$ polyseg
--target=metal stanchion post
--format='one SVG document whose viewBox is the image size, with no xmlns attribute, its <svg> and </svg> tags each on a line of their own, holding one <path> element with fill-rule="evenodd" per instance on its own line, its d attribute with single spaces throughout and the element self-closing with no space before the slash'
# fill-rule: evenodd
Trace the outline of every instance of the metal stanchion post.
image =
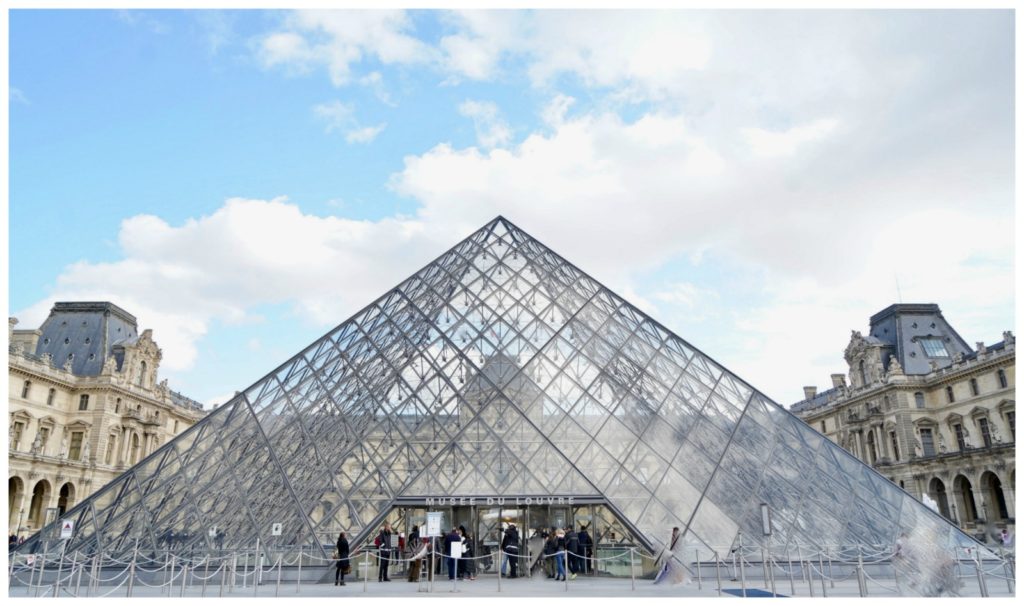
<svg viewBox="0 0 1024 606">
<path fill-rule="evenodd" d="M 503 553 L 500 542 L 499 540 L 499 545 L 497 549 L 498 556 L 495 560 L 494 563 L 496 573 L 497 581 L 498 592 L 500 593 L 502 591 L 501 586 L 501 564 Z"/>
<path fill-rule="evenodd" d="M 80 591 L 81 579 L 85 563 L 84 557 L 82 563 L 78 565 L 78 575 L 75 587 L 75 597 L 78 597 L 80 595 Z M 77 550 L 74 555 L 76 563 L 78 558 L 78 553 Z"/>
<path fill-rule="evenodd" d="M 237 581 L 237 553 L 233 553 L 230 567 L 231 571 L 231 576 L 230 581 L 228 584 L 228 589 L 229 593 L 232 593 Z"/>
<path fill-rule="evenodd" d="M 218 569 L 220 578 L 220 582 L 219 591 L 218 597 L 223 597 L 224 592 L 224 588 L 226 580 L 226 574 L 227 562 L 226 558 L 222 560 Z"/>
<path fill-rule="evenodd" d="M 301 585 L 302 567 L 302 560 L 303 550 L 301 547 L 298 557 L 298 563 L 296 587 L 296 593 L 300 592 Z"/>
<path fill-rule="evenodd" d="M 44 562 L 45 556 L 45 552 L 39 555 L 36 559 L 39 563 L 39 571 L 38 578 L 35 585 L 35 597 L 39 597 L 39 591 L 42 584 L 42 580 L 45 569 Z M 32 580 L 33 576 L 30 574 L 30 585 L 32 584 Z M 33 566 L 33 573 L 35 569 L 35 566 Z"/>
<path fill-rule="evenodd" d="M 768 547 L 767 551 L 769 576 L 770 580 L 770 589 L 774 597 L 776 594 L 776 585 L 774 567 L 774 561 L 771 546 L 771 535 L 768 536 Z"/>
<path fill-rule="evenodd" d="M 769 584 L 767 562 L 765 555 L 765 550 L 763 546 L 761 549 L 762 574 L 764 586 L 766 589 L 769 588 Z"/>
<path fill-rule="evenodd" d="M 715 554 L 715 569 L 716 573 L 717 587 L 718 595 L 721 596 L 722 594 L 722 589 L 720 569 L 721 564 L 720 557 L 716 549 Z"/>
<path fill-rule="evenodd" d="M 744 555 L 742 549 L 742 545 L 740 545 L 737 550 L 739 554 L 739 566 L 741 585 L 742 595 L 745 599 L 747 597 L 745 575 L 745 568 Z"/>
<path fill-rule="evenodd" d="M 255 553 L 255 557 L 253 573 L 253 581 L 254 597 L 258 596 L 258 593 L 261 580 L 262 568 L 262 561 L 258 547 L 259 543 L 259 539 L 257 539 L 257 549 Z"/>
<path fill-rule="evenodd" d="M 136 538 L 131 562 L 129 568 L 129 575 L 127 593 L 127 597 L 131 597 L 134 583 L 134 576 L 136 561 L 137 560 L 138 546 L 139 539 Z"/>
<path fill-rule="evenodd" d="M 635 591 L 635 577 L 634 554 L 634 549 L 632 546 L 630 549 L 630 560 L 631 582 L 631 590 Z"/>
<path fill-rule="evenodd" d="M 826 547 L 825 555 L 828 560 L 828 566 L 830 582 L 830 588 L 835 588 L 835 577 L 833 572 L 832 563 L 832 559 Z"/>
<path fill-rule="evenodd" d="M 57 574 L 54 585 L 54 592 L 53 597 L 58 597 L 58 593 L 60 585 L 60 578 L 63 568 L 63 563 L 67 542 L 63 540 L 59 560 Z"/>
<path fill-rule="evenodd" d="M 826 588 L 824 568 L 822 554 L 820 550 L 818 554 L 819 564 L 819 574 L 821 582 L 822 595 L 827 598 L 828 596 Z"/>
<path fill-rule="evenodd" d="M 1012 573 L 1009 564 L 1009 560 L 1005 550 L 1001 550 L 1001 559 L 1003 563 L 1003 569 L 1007 585 L 1008 593 L 1012 595 L 1014 593 Z"/>
<path fill-rule="evenodd" d="M 246 553 L 245 560 L 243 564 L 243 573 L 242 577 L 243 583 L 242 587 L 243 589 L 247 588 L 248 564 L 248 554 Z"/>
<path fill-rule="evenodd" d="M 563 550 L 561 554 L 562 559 L 563 579 L 566 593 L 568 591 L 568 564 L 567 551 Z M 632 553 L 632 547 L 631 550 Z"/>
<path fill-rule="evenodd" d="M 171 554 L 170 561 L 170 573 L 169 577 L 166 582 L 166 588 L 168 597 L 172 596 L 172 591 L 171 587 L 173 584 L 174 571 L 176 566 L 176 556 Z"/>
<path fill-rule="evenodd" d="M 279 555 L 278 569 L 277 582 L 275 590 L 275 597 L 279 597 L 279 593 L 282 575 L 283 565 L 283 553 Z"/>
<path fill-rule="evenodd" d="M 182 577 L 182 583 L 180 592 L 179 597 L 183 597 L 185 592 L 187 581 L 188 580 L 189 564 L 187 560 L 183 566 L 181 571 Z"/>
<path fill-rule="evenodd" d="M 262 581 L 262 559 L 260 545 L 260 538 L 258 537 L 256 542 L 253 585 L 254 587 L 254 596 L 258 595 L 258 588 Z"/>
<path fill-rule="evenodd" d="M 99 565 L 100 555 L 98 551 L 94 556 L 93 560 L 89 595 L 94 595 L 98 593 L 99 585 Z"/>
<path fill-rule="evenodd" d="M 700 560 L 699 549 L 695 549 L 695 565 L 697 573 L 698 589 L 702 591 L 702 584 L 701 565 Z"/>
<path fill-rule="evenodd" d="M 793 563 L 789 546 L 787 544 L 786 551 L 786 555 L 788 574 L 789 579 L 791 586 L 791 596 L 795 596 L 795 584 L 793 572 Z"/>
<path fill-rule="evenodd" d="M 806 575 L 808 584 L 809 596 L 814 598 L 813 581 L 810 567 L 806 565 L 803 559 L 802 554 L 802 549 L 798 544 L 798 557 L 800 561 L 801 565 L 802 575 L 806 569 Z"/>
<path fill-rule="evenodd" d="M 864 577 L 862 554 L 858 553 L 857 573 L 857 577 L 860 597 L 866 597 L 866 585 Z"/>
<path fill-rule="evenodd" d="M 984 579 L 984 573 L 982 569 L 980 554 L 980 550 L 975 550 L 974 556 L 976 572 L 977 577 L 981 594 L 981 597 L 989 597 L 986 583 Z"/>
<path fill-rule="evenodd" d="M 435 537 L 431 537 L 431 543 L 430 552 L 431 556 L 430 563 L 430 568 L 428 572 L 429 584 L 429 591 L 433 593 L 435 570 L 435 557 L 434 548 L 436 545 Z"/>
<path fill-rule="evenodd" d="M 203 582 L 201 597 L 205 597 L 209 575 L 208 573 L 210 557 L 208 553 L 206 556 L 204 565 Z"/>
<path fill-rule="evenodd" d="M 365 593 L 367 592 L 367 588 L 369 572 L 369 565 L 368 560 L 369 552 L 367 549 L 364 553 L 364 562 L 363 567 L 364 583 L 363 592 Z"/>
</svg>

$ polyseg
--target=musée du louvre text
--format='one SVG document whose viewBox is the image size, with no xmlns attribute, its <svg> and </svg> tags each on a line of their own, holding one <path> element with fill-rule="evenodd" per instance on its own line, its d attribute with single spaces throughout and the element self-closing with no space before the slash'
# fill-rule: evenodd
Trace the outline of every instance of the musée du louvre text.
<svg viewBox="0 0 1024 606">
<path fill-rule="evenodd" d="M 569 496 L 511 496 L 465 497 L 441 496 L 439 497 L 428 497 L 424 499 L 427 506 L 446 506 L 507 505 L 575 505 L 575 497 Z"/>
</svg>

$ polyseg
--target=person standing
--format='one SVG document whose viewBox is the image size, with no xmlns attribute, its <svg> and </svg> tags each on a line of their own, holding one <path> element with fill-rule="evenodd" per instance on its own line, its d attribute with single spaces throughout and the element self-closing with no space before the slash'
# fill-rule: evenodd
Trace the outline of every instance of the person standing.
<svg viewBox="0 0 1024 606">
<path fill-rule="evenodd" d="M 407 543 L 408 547 L 408 556 L 410 559 L 416 556 L 422 548 L 422 544 L 420 538 L 418 525 L 414 525 L 409 535 Z M 418 582 L 422 563 L 422 558 L 410 561 L 408 580 L 410 582 Z"/>
<path fill-rule="evenodd" d="M 391 527 L 389 522 L 385 522 L 383 527 L 377 537 L 375 543 L 379 550 L 379 563 L 378 582 L 390 582 L 388 571 L 392 547 L 392 535 Z"/>
<path fill-rule="evenodd" d="M 566 564 L 565 560 L 566 554 L 566 536 L 563 529 L 558 528 L 555 533 L 555 559 L 556 573 L 555 580 L 566 580 Z"/>
<path fill-rule="evenodd" d="M 509 578 L 517 578 L 517 574 L 519 561 L 519 536 L 515 524 L 510 524 L 506 529 L 500 545 L 502 553 L 508 561 L 509 565 Z"/>
<path fill-rule="evenodd" d="M 568 559 L 568 567 L 571 579 L 575 579 L 578 572 L 580 572 L 579 547 L 578 535 L 571 525 L 566 527 L 565 540 Z"/>
<path fill-rule="evenodd" d="M 583 557 L 582 567 L 585 574 L 590 574 L 592 570 L 593 542 L 585 526 L 581 526 L 578 535 L 578 539 L 580 551 Z"/>
<path fill-rule="evenodd" d="M 457 543 L 461 545 L 461 538 L 456 528 L 452 528 L 449 534 L 445 536 L 444 545 L 444 555 L 447 559 L 449 580 L 455 580 L 456 576 L 456 568 L 457 560 L 452 555 L 453 545 Z"/>
<path fill-rule="evenodd" d="M 345 586 L 344 576 L 349 566 L 349 560 L 350 550 L 348 541 L 345 532 L 340 532 L 336 545 L 337 560 L 336 565 L 336 575 L 335 586 Z"/>
</svg>

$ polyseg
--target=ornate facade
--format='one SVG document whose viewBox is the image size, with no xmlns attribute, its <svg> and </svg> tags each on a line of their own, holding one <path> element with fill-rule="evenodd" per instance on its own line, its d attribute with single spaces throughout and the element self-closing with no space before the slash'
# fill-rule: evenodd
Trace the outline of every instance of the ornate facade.
<svg viewBox="0 0 1024 606">
<path fill-rule="evenodd" d="M 17 319 L 9 317 L 9 532 L 25 536 L 36 531 L 53 516 L 61 514 L 203 417 L 202 405 L 170 390 L 166 380 L 160 381 L 157 374 L 162 354 L 148 329 L 139 334 L 135 318 L 112 303 L 56 303 L 40 329 L 15 331 Z"/>
<path fill-rule="evenodd" d="M 833 388 L 818 394 L 816 387 L 805 387 L 805 399 L 791 406 L 792 412 L 920 500 L 927 494 L 940 513 L 977 536 L 985 535 L 991 541 L 995 527 L 1013 525 L 1015 504 L 1015 339 L 1011 331 L 1003 332 L 1003 341 L 987 347 L 982 341 L 970 347 L 944 319 L 937 305 L 897 304 L 873 315 L 868 336 L 854 330 L 845 352 L 849 375 L 832 374 Z"/>
</svg>

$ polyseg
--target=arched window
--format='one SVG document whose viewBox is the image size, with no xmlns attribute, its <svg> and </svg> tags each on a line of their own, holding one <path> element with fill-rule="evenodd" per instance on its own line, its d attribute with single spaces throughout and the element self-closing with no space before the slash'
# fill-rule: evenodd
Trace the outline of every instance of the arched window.
<svg viewBox="0 0 1024 606">
<path fill-rule="evenodd" d="M 82 394 L 80 398 L 78 410 L 83 411 L 88 410 L 89 400 L 89 394 Z"/>
<path fill-rule="evenodd" d="M 138 462 L 140 450 L 140 442 L 139 438 L 137 434 L 133 434 L 131 444 L 131 464 L 133 465 Z"/>
<path fill-rule="evenodd" d="M 59 497 L 57 506 L 59 515 L 62 516 L 74 505 L 75 490 L 73 485 L 69 482 L 64 484 L 59 491 Z"/>
<path fill-rule="evenodd" d="M 9 479 L 9 527 L 13 528 L 18 524 L 22 522 L 21 516 L 23 512 L 15 510 L 22 502 L 24 490 L 24 484 L 20 477 L 12 475 Z M 15 533 L 20 533 L 20 529 L 16 529 Z"/>
<path fill-rule="evenodd" d="M 979 395 L 979 389 L 977 381 L 974 377 L 969 380 L 969 383 L 972 395 L 975 396 Z"/>
<path fill-rule="evenodd" d="M 872 464 L 877 460 L 877 450 L 874 435 L 874 430 L 868 433 L 867 441 L 868 449 L 869 463 Z"/>
<path fill-rule="evenodd" d="M 147 369 L 147 365 L 145 361 L 140 362 L 140 368 L 137 383 L 137 385 L 141 387 L 145 387 L 145 378 Z"/>
<path fill-rule="evenodd" d="M 121 398 L 117 398 L 116 400 L 115 407 L 115 413 L 120 413 L 121 403 Z"/>
<path fill-rule="evenodd" d="M 921 409 L 925 408 L 925 398 L 923 392 L 916 392 L 914 395 L 916 408 Z"/>
<path fill-rule="evenodd" d="M 859 373 L 862 386 L 866 386 L 868 384 L 867 377 L 865 369 L 865 363 L 863 359 L 859 363 Z"/>
<path fill-rule="evenodd" d="M 34 488 L 33 495 L 30 503 L 29 516 L 29 524 L 36 529 L 42 528 L 44 520 L 45 504 L 49 501 L 50 495 L 50 488 L 49 483 L 45 480 L 40 480 Z"/>
<path fill-rule="evenodd" d="M 49 391 L 47 401 L 47 405 L 49 406 L 53 406 L 55 399 L 56 393 L 56 389 L 54 388 L 50 388 Z"/>
<path fill-rule="evenodd" d="M 1000 388 L 1006 388 L 1008 385 L 1005 371 L 1002 369 L 997 370 L 997 377 Z"/>
<path fill-rule="evenodd" d="M 21 398 L 26 399 L 29 397 L 31 386 L 31 381 L 25 380 L 23 386 L 22 392 L 21 394 Z"/>
<path fill-rule="evenodd" d="M 944 483 L 938 478 L 933 478 L 929 485 L 929 492 L 931 497 L 937 504 L 939 508 L 939 513 L 948 519 L 953 520 L 949 508 L 949 502 Z"/>
<path fill-rule="evenodd" d="M 951 403 L 955 402 L 953 387 L 951 386 L 946 386 L 946 393 L 948 402 Z"/>
</svg>

